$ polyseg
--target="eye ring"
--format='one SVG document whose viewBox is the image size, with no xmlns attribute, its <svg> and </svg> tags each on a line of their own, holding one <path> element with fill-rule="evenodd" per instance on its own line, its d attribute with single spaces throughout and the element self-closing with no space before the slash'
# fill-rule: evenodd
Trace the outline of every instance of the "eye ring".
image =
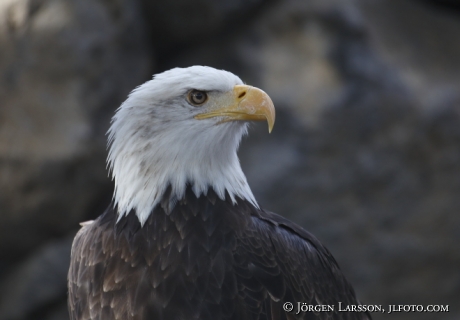
<svg viewBox="0 0 460 320">
<path fill-rule="evenodd" d="M 208 97 L 207 93 L 203 91 L 197 90 L 193 89 L 195 90 L 191 90 L 188 94 L 188 99 L 190 103 L 196 106 L 202 105 L 203 104 L 207 101 Z"/>
</svg>

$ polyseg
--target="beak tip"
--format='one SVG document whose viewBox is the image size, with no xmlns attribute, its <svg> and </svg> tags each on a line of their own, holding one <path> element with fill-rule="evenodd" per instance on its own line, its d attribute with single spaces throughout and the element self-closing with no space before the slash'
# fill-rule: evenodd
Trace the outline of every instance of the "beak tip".
<svg viewBox="0 0 460 320">
<path fill-rule="evenodd" d="M 272 114 L 271 114 L 265 118 L 267 118 L 268 125 L 268 128 L 269 134 L 271 133 L 274 127 L 275 121 L 275 116 L 273 104 L 271 110 L 273 110 Z"/>
</svg>

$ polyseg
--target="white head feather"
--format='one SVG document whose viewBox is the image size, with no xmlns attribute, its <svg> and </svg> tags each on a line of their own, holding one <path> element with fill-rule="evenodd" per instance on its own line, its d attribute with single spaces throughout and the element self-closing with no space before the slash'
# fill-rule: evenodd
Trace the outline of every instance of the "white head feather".
<svg viewBox="0 0 460 320">
<path fill-rule="evenodd" d="M 108 161 L 115 184 L 114 200 L 118 208 L 119 218 L 134 209 L 141 223 L 144 224 L 151 212 L 160 202 L 167 187 L 171 186 L 171 197 L 168 209 L 172 209 L 176 201 L 183 198 L 188 183 L 197 197 L 206 193 L 210 187 L 224 200 L 226 190 L 235 204 L 236 196 L 246 200 L 258 207 L 239 162 L 237 151 L 241 138 L 247 131 L 247 123 L 239 121 L 220 123 L 218 118 L 198 120 L 193 117 L 200 113 L 200 108 L 190 104 L 187 99 L 187 93 L 192 89 L 207 91 L 212 95 L 218 95 L 232 90 L 234 86 L 242 83 L 240 78 L 229 72 L 201 66 L 195 66 L 187 68 L 177 68 L 155 75 L 153 79 L 136 88 L 116 112 L 109 130 L 109 152 Z"/>
</svg>

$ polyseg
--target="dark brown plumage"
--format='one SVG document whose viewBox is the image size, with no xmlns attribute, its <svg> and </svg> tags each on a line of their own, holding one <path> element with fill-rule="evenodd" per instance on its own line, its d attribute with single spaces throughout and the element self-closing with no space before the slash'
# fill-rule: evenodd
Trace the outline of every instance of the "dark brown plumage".
<svg viewBox="0 0 460 320">
<path fill-rule="evenodd" d="M 94 222 L 83 227 L 76 237 L 73 245 L 71 267 L 69 271 L 69 309 L 72 320 L 96 319 L 100 320 L 117 319 L 131 320 L 228 319 L 250 320 L 261 319 L 370 319 L 369 314 L 353 312 L 338 312 L 338 301 L 344 305 L 359 304 L 352 288 L 342 274 L 336 262 L 329 252 L 314 236 L 288 220 L 276 214 L 258 209 L 240 198 L 235 206 L 226 196 L 226 200 L 220 200 L 212 190 L 198 198 L 188 187 L 184 199 L 178 202 L 169 214 L 160 206 L 156 207 L 142 228 L 134 212 L 117 220 L 116 209 L 112 205 Z M 283 302 L 334 305 L 334 312 L 304 313 L 286 313 L 282 308 Z"/>
</svg>

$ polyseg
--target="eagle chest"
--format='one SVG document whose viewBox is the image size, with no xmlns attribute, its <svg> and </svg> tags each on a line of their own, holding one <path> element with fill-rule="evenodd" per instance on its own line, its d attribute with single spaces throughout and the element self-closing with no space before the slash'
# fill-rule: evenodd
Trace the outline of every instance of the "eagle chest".
<svg viewBox="0 0 460 320">
<path fill-rule="evenodd" d="M 102 217 L 99 228 L 103 230 L 95 233 L 101 237 L 94 241 L 103 247 L 99 250 L 105 258 L 93 268 L 94 280 L 91 286 L 92 294 L 101 295 L 100 302 L 102 308 L 109 306 L 112 310 L 116 304 L 117 299 L 125 306 L 128 319 L 138 319 L 129 315 L 130 313 L 139 314 L 139 318 L 168 319 L 209 318 L 202 313 L 210 312 L 209 319 L 223 319 L 236 317 L 238 300 L 240 264 L 245 263 L 245 257 L 238 253 L 238 230 L 246 225 L 248 221 L 235 219 L 232 212 L 227 212 L 224 205 L 206 205 L 195 207 L 179 203 L 171 213 L 166 214 L 160 209 L 154 211 L 142 228 L 134 214 L 129 214 L 116 223 L 116 218 Z"/>
</svg>

